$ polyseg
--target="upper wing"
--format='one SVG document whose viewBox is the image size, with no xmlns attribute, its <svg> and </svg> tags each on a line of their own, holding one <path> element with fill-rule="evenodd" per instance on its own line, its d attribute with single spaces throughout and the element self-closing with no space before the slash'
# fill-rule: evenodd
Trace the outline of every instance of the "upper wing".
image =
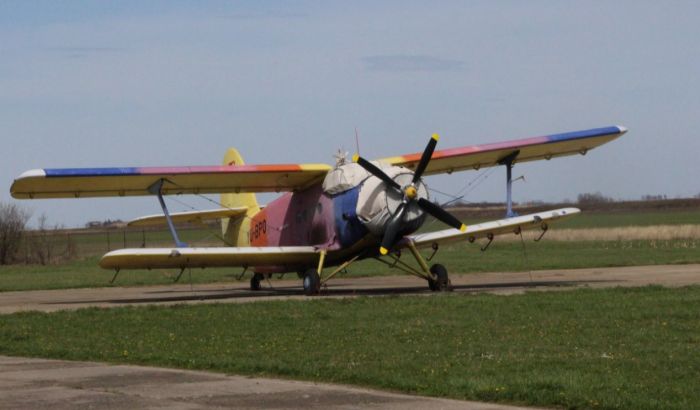
<svg viewBox="0 0 700 410">
<path fill-rule="evenodd" d="M 516 163 L 576 154 L 584 154 L 596 147 L 619 137 L 628 131 L 625 127 L 619 126 L 606 127 L 539 137 L 528 138 L 504 142 L 462 147 L 435 151 L 425 171 L 424 175 L 452 172 L 469 169 L 476 169 L 498 165 L 501 160 L 517 151 Z M 378 161 L 390 164 L 414 169 L 420 160 L 422 152 L 406 155 L 381 159 Z"/>
<path fill-rule="evenodd" d="M 284 247 L 227 247 L 193 248 L 165 248 L 125 249 L 113 251 L 104 255 L 100 261 L 100 267 L 108 269 L 191 268 L 249 266 L 315 266 L 319 259 L 319 251 L 311 246 L 288 246 Z"/>
<path fill-rule="evenodd" d="M 491 237 L 504 234 L 516 234 L 523 230 L 534 229 L 538 228 L 546 230 L 551 223 L 580 213 L 580 210 L 576 208 L 564 208 L 560 209 L 547 211 L 489 222 L 469 226 L 464 233 L 456 229 L 449 229 L 427 233 L 407 236 L 405 240 L 412 241 L 418 247 L 429 247 L 435 244 L 440 244 L 460 241 L 465 240 L 472 242 L 477 239 L 487 237 Z"/>
<path fill-rule="evenodd" d="M 276 192 L 302 189 L 322 180 L 331 167 L 324 164 L 282 164 L 280 165 L 249 165 L 173 167 L 89 168 L 50 169 L 37 169 L 24 172 L 14 182 L 11 188 L 11 195 L 16 199 L 127 196 L 152 195 L 148 188 L 160 180 L 164 181 L 162 188 L 163 194 L 195 194 L 233 192 Z"/>
</svg>

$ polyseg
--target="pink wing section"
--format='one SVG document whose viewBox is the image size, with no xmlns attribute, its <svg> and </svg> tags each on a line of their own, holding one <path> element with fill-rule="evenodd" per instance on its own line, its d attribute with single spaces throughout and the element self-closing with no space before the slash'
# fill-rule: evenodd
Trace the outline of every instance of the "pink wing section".
<svg viewBox="0 0 700 410">
<path fill-rule="evenodd" d="M 517 151 L 518 153 L 515 163 L 545 159 L 577 154 L 585 155 L 589 150 L 618 138 L 628 130 L 620 125 L 607 127 L 508 141 L 479 145 L 468 146 L 435 151 L 425 173 L 426 175 L 444 173 L 495 166 L 504 158 Z M 423 152 L 381 159 L 378 161 L 394 165 L 415 168 Z"/>
<path fill-rule="evenodd" d="M 151 195 L 149 187 L 160 180 L 164 181 L 162 190 L 164 194 L 193 194 L 239 192 L 270 192 L 293 191 L 305 188 L 322 180 L 331 167 L 324 164 L 282 164 L 276 165 L 204 166 L 172 167 L 81 168 L 49 169 L 30 170 L 24 173 L 15 180 L 11 188 L 12 197 L 20 199 L 125 196 Z"/>
</svg>

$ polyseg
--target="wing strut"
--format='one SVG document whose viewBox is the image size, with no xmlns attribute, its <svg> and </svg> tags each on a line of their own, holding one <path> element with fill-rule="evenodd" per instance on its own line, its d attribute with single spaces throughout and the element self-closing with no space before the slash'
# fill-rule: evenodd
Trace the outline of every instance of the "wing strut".
<svg viewBox="0 0 700 410">
<path fill-rule="evenodd" d="M 170 231 L 172 235 L 175 242 L 176 247 L 181 248 L 187 247 L 186 243 L 180 241 L 168 210 L 163 198 L 162 189 L 164 179 L 161 178 L 156 182 L 150 186 L 149 185 L 148 191 L 152 194 L 157 196 L 167 222 Z"/>
<path fill-rule="evenodd" d="M 507 218 L 518 216 L 519 215 L 512 210 L 512 172 L 513 164 L 520 152 L 521 151 L 517 150 L 512 152 L 512 153 L 501 159 L 498 163 L 506 166 L 507 173 L 507 196 L 506 200 L 507 204 L 506 217 Z"/>
</svg>

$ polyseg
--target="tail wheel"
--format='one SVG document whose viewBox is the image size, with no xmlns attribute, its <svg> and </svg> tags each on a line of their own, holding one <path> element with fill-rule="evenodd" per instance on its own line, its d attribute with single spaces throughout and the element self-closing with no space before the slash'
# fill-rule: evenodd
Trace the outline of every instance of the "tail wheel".
<svg viewBox="0 0 700 410">
<path fill-rule="evenodd" d="M 310 269 L 305 272 L 303 283 L 303 287 L 305 295 L 314 295 L 319 293 L 320 289 L 320 278 L 318 272 L 314 269 Z"/>
<path fill-rule="evenodd" d="M 447 270 L 443 265 L 439 264 L 435 264 L 430 268 L 430 272 L 434 275 L 435 279 L 428 280 L 430 290 L 435 291 L 446 291 L 450 290 L 451 286 Z"/>
<path fill-rule="evenodd" d="M 253 291 L 257 291 L 261 289 L 261 282 L 264 278 L 262 274 L 258 273 L 256 273 L 251 277 L 250 284 L 250 289 Z"/>
</svg>

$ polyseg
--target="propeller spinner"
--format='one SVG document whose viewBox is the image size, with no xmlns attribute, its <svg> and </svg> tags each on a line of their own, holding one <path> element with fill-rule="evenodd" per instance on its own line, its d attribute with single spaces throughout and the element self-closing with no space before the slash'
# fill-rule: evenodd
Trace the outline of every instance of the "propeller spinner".
<svg viewBox="0 0 700 410">
<path fill-rule="evenodd" d="M 465 231 L 466 227 L 462 222 L 439 206 L 424 198 L 418 197 L 417 183 L 421 182 L 421 177 L 427 167 L 432 156 L 439 138 L 438 134 L 433 134 L 424 152 L 409 184 L 403 187 L 385 173 L 377 166 L 356 154 L 352 157 L 354 161 L 370 173 L 380 179 L 389 187 L 402 195 L 403 199 L 388 222 L 380 246 L 380 253 L 385 256 L 396 242 L 404 224 L 404 216 L 410 204 L 416 203 L 420 209 L 446 224 L 461 231 Z"/>
</svg>

